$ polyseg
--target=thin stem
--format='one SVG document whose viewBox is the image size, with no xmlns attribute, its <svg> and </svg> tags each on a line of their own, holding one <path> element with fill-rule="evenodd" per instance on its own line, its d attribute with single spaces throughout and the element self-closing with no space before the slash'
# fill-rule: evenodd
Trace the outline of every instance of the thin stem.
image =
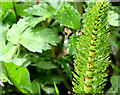
<svg viewBox="0 0 120 95">
<path fill-rule="evenodd" d="M 15 12 L 16 19 L 18 22 L 18 17 L 15 6 L 14 0 L 12 0 L 14 12 Z"/>
<path fill-rule="evenodd" d="M 18 57 L 20 54 L 20 45 L 18 45 L 18 48 L 16 57 Z"/>
</svg>

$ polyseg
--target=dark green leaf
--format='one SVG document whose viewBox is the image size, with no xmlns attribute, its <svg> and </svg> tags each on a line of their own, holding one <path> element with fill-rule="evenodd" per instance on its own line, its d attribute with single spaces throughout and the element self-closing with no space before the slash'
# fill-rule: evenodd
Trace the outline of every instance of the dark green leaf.
<svg viewBox="0 0 120 95">
<path fill-rule="evenodd" d="M 38 68 L 47 69 L 53 69 L 57 68 L 57 66 L 49 61 L 41 61 L 41 62 L 34 64 L 31 65 L 33 66 L 37 66 Z"/>
<path fill-rule="evenodd" d="M 40 87 L 36 80 L 33 81 L 31 86 L 34 93 L 40 93 Z"/>
</svg>

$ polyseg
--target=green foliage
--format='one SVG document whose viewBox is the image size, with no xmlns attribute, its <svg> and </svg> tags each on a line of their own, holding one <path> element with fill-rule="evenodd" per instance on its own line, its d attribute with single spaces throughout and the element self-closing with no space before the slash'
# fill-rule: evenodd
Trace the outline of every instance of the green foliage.
<svg viewBox="0 0 120 95">
<path fill-rule="evenodd" d="M 32 66 L 37 66 L 38 68 L 47 69 L 53 69 L 57 68 L 57 66 L 49 61 L 40 61 L 40 62 L 36 64 L 32 64 Z"/>
<path fill-rule="evenodd" d="M 115 26 L 119 26 L 120 21 L 119 18 L 120 20 L 119 14 L 114 12 L 115 11 L 109 11 L 108 20 L 109 24 Z"/>
<path fill-rule="evenodd" d="M 68 4 L 63 4 L 59 11 L 55 14 L 53 16 L 54 19 L 59 22 L 68 27 L 75 29 L 80 29 L 80 16 L 79 12 L 74 9 L 73 7 Z"/>
<path fill-rule="evenodd" d="M 83 28 L 82 31 L 85 34 L 78 38 L 77 45 L 77 51 L 74 57 L 75 58 L 74 62 L 75 69 L 75 73 L 73 73 L 74 78 L 73 79 L 73 83 L 74 87 L 73 89 L 74 93 L 103 93 L 102 89 L 104 88 L 106 80 L 107 75 L 105 72 L 110 63 L 109 58 L 110 51 L 109 38 L 109 32 L 108 28 L 107 21 L 108 2 L 97 2 L 95 6 L 89 11 L 86 13 L 85 13 L 83 22 L 84 22 Z"/>
<path fill-rule="evenodd" d="M 38 90 L 38 92 L 37 89 L 39 89 L 39 86 L 38 85 L 35 81 L 31 83 L 33 84 L 31 85 L 29 72 L 28 71 L 26 68 L 22 67 L 20 67 L 16 65 L 13 63 L 6 63 L 4 62 L 5 67 L 7 72 L 6 74 L 7 76 L 11 81 L 21 92 L 26 93 L 31 92 L 32 93 L 36 93 L 37 90 L 37 93 L 41 92 Z M 36 89 L 33 88 L 33 86 L 36 86 Z"/>
<path fill-rule="evenodd" d="M 110 79 L 112 86 L 113 87 L 110 87 L 106 93 L 118 93 L 119 85 L 118 81 L 119 83 L 119 78 L 118 77 L 120 76 L 116 75 L 112 75 L 111 79 Z"/>
<path fill-rule="evenodd" d="M 112 69 L 108 69 L 107 72 L 106 69 L 109 64 L 109 45 L 108 38 L 112 46 L 114 57 L 114 62 L 119 59 L 119 44 L 120 46 L 119 40 L 118 25 L 117 23 L 120 19 L 116 17 L 119 15 L 119 10 L 118 6 L 109 5 L 110 7 L 108 14 L 108 20 L 107 17 L 107 9 L 106 7 L 100 10 L 101 4 L 98 4 L 98 7 L 94 7 L 94 9 L 91 9 L 96 2 L 90 2 L 94 0 L 89 0 L 89 2 L 82 2 L 73 3 L 75 2 L 70 3 L 58 1 L 56 2 L 51 2 L 51 0 L 45 0 L 45 2 L 40 2 L 36 1 L 28 2 L 30 0 L 23 0 L 19 2 L 10 2 L 0 2 L 2 10 L 0 10 L 0 17 L 2 22 L 0 24 L 1 31 L 0 32 L 0 41 L 1 39 L 0 48 L 0 85 L 4 87 L 0 92 L 10 94 L 17 93 L 24 93 L 28 94 L 35 93 L 40 93 L 44 95 L 51 93 L 68 94 L 68 92 L 72 93 L 72 76 L 71 71 L 73 71 L 73 60 L 72 55 L 75 54 L 75 68 L 74 79 L 73 83 L 75 87 L 74 86 L 74 91 L 77 89 L 76 93 L 80 92 L 85 93 L 83 92 L 90 93 L 99 93 L 104 87 L 104 82 L 106 81 L 105 77 L 110 78 L 104 71 L 109 73 L 109 70 L 114 72 L 115 74 L 119 73 L 119 69 L 115 63 L 112 64 Z M 68 42 L 69 43 L 64 43 L 66 39 L 65 40 L 64 29 L 66 27 L 71 28 L 73 34 Z M 113 81 L 116 80 L 116 76 L 113 75 L 111 78 L 111 86 L 108 92 L 117 92 L 118 88 L 114 87 L 119 85 Z M 82 36 L 74 35 L 75 31 L 80 30 L 80 27 L 83 27 L 82 33 L 83 32 Z M 110 25 L 110 29 L 111 33 L 110 40 L 109 37 L 108 31 L 106 27 L 108 28 L 108 24 Z M 83 17 L 79 15 L 83 13 L 85 9 L 84 19 L 81 25 L 81 20 Z M 95 34 L 91 31 L 95 28 L 99 29 Z M 95 42 L 90 46 L 91 41 Z M 62 93 L 65 88 L 66 93 Z M 56 84 L 59 88 L 59 92 L 56 86 Z M 90 60 L 91 64 L 87 64 Z M 87 3 L 88 8 L 85 7 Z M 98 15 L 101 15 L 99 19 Z M 69 52 L 67 51 L 69 46 Z M 105 90 L 109 89 L 107 87 Z M 94 72 L 91 71 L 94 70 Z"/>
<path fill-rule="evenodd" d="M 18 24 L 12 24 L 14 25 L 10 28 L 12 29 L 9 29 L 8 33 L 7 31 L 7 40 L 12 43 L 18 45 L 19 44 L 19 40 L 21 35 L 27 27 L 26 25 L 25 27 L 25 20 L 24 19 L 20 19 L 17 23 Z M 16 33 L 16 31 L 17 31 L 17 32 Z"/>
<path fill-rule="evenodd" d="M 59 95 L 59 91 L 54 81 L 55 90 L 57 94 L 58 95 Z"/>
<path fill-rule="evenodd" d="M 25 30 L 24 33 L 23 32 L 20 38 L 20 43 L 29 50 L 33 52 L 42 52 L 42 50 L 52 49 L 50 48 L 52 47 L 48 44 L 55 45 L 57 45 L 55 44 L 59 42 L 59 40 L 57 35 L 57 31 L 53 31 L 53 29 L 45 28 L 39 28 L 31 29 L 29 28 Z"/>
<path fill-rule="evenodd" d="M 72 35 L 70 38 L 69 42 L 67 43 L 70 44 L 69 49 L 69 54 L 75 54 L 77 52 L 76 49 L 77 44 L 76 41 L 77 43 L 77 38 L 80 38 L 76 35 Z"/>
</svg>

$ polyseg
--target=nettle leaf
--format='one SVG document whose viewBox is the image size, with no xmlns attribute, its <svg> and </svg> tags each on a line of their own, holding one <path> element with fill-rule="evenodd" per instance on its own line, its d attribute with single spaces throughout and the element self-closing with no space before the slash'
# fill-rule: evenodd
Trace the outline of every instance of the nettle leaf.
<svg viewBox="0 0 120 95">
<path fill-rule="evenodd" d="M 26 26 L 29 26 L 34 27 L 40 22 L 46 19 L 47 17 L 46 16 L 42 17 L 36 17 L 30 16 L 26 18 L 25 17 L 26 22 Z"/>
<path fill-rule="evenodd" d="M 27 68 L 21 67 L 18 66 L 13 63 L 9 63 L 3 62 L 7 71 L 7 75 L 8 77 L 11 81 L 21 92 L 26 93 L 30 91 L 31 92 L 32 92 L 30 78 L 29 72 L 28 72 Z"/>
<path fill-rule="evenodd" d="M 46 69 L 54 69 L 58 67 L 50 61 L 42 61 L 35 64 L 32 64 L 32 66 L 35 66 L 39 68 Z"/>
<path fill-rule="evenodd" d="M 17 23 L 18 24 L 13 24 L 12 28 L 9 30 L 8 29 L 7 36 L 7 40 L 14 44 L 18 45 L 19 43 L 19 39 L 22 33 L 22 32 L 28 27 L 24 25 L 26 24 L 24 19 L 20 19 Z"/>
<path fill-rule="evenodd" d="M 71 54 L 75 54 L 76 50 L 77 43 L 76 42 L 78 41 L 77 38 L 80 38 L 76 35 L 72 35 L 70 38 L 69 42 L 68 40 L 69 48 L 69 53 Z"/>
<path fill-rule="evenodd" d="M 58 45 L 56 43 L 60 42 L 59 41 L 58 37 L 57 32 L 52 30 L 53 29 L 45 28 L 37 28 L 33 29 L 29 28 L 21 35 L 20 41 L 20 45 L 21 43 L 24 47 L 33 52 L 40 52 L 41 54 L 42 50 L 52 49 L 50 48 L 52 47 L 48 44 L 54 45 Z"/>
<path fill-rule="evenodd" d="M 35 6 L 28 8 L 30 9 L 25 9 L 25 11 L 32 15 L 41 16 L 49 16 L 55 12 L 55 9 L 51 6 L 45 3 L 41 3 L 37 5 L 33 5 Z"/>
<path fill-rule="evenodd" d="M 70 6 L 70 5 L 66 3 L 67 4 L 63 4 L 60 9 L 57 13 L 53 15 L 53 17 L 55 20 L 68 27 L 76 29 L 80 29 L 80 15 L 78 11 L 73 8 L 73 6 Z"/>
</svg>

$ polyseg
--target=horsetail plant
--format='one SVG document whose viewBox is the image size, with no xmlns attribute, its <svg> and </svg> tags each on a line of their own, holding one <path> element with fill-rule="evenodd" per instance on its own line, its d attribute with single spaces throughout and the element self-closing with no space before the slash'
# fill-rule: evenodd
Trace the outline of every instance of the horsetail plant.
<svg viewBox="0 0 120 95">
<path fill-rule="evenodd" d="M 97 93 L 104 93 L 103 89 L 106 84 L 107 78 L 106 80 L 107 75 L 106 70 L 109 65 L 111 61 L 109 59 L 110 50 L 109 39 L 110 34 L 107 20 L 108 8 L 108 2 L 106 1 L 100 1 L 96 2 L 96 6 L 95 4 L 92 9 L 84 14 L 84 18 L 83 23 L 84 23 L 82 31 L 84 34 L 81 35 L 78 39 L 76 49 L 77 47 L 77 51 L 74 57 L 75 58 L 74 62 L 74 70 L 75 72 L 73 74 L 74 78 L 73 79 L 73 92 L 76 93 L 90 93 L 88 94 Z"/>
</svg>

